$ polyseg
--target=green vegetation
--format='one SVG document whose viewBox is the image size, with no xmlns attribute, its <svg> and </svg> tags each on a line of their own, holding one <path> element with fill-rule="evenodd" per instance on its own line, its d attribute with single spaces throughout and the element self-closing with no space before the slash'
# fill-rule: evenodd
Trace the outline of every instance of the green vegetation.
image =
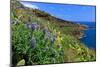
<svg viewBox="0 0 100 67">
<path fill-rule="evenodd" d="M 56 63 L 73 62 L 90 61 L 94 61 L 96 60 L 96 56 L 95 51 L 96 50 L 90 49 L 80 42 L 78 38 L 81 36 L 82 36 L 83 32 L 80 30 L 85 29 L 85 27 L 77 24 L 75 24 L 71 22 L 62 20 L 58 18 L 56 18 L 47 13 L 43 11 L 41 11 L 37 9 L 30 9 L 25 7 L 15 0 L 12 0 L 11 2 L 11 21 L 11 35 L 12 41 L 11 39 L 12 47 L 12 63 L 14 66 L 18 65 L 27 65 L 44 64 L 52 64 Z M 14 6 L 12 6 L 12 5 L 16 5 Z M 14 4 L 15 3 L 17 4 Z"/>
</svg>

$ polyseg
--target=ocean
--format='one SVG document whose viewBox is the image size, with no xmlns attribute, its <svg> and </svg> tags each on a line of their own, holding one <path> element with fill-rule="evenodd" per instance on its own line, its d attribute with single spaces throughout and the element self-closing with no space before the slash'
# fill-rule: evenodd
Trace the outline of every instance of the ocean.
<svg viewBox="0 0 100 67">
<path fill-rule="evenodd" d="M 88 23 L 85 22 L 83 23 L 79 23 L 82 24 L 89 26 L 87 27 L 92 27 L 94 28 L 89 28 L 86 30 L 84 30 L 84 34 L 85 36 L 79 40 L 87 46 L 87 47 L 91 48 L 96 49 L 96 23 L 94 22 L 86 22 Z"/>
</svg>

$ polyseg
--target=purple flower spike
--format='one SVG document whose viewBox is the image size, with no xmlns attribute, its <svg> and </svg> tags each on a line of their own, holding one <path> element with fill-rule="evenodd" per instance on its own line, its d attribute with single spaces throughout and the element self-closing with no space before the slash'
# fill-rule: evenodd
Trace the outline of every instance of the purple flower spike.
<svg viewBox="0 0 100 67">
<path fill-rule="evenodd" d="M 36 44 L 36 41 L 34 37 L 32 37 L 31 42 L 31 48 L 35 48 Z"/>
<path fill-rule="evenodd" d="M 48 32 L 48 28 L 44 28 L 43 31 L 44 35 L 45 34 Z"/>
<path fill-rule="evenodd" d="M 31 25 L 32 30 L 34 30 L 38 28 L 38 25 L 36 23 L 32 23 L 32 27 Z"/>
<path fill-rule="evenodd" d="M 50 32 L 47 32 L 48 37 L 50 38 L 51 35 Z"/>
<path fill-rule="evenodd" d="M 31 27 L 30 23 L 27 23 L 26 25 L 28 29 L 31 29 Z"/>
<path fill-rule="evenodd" d="M 43 33 L 47 35 L 47 37 L 51 38 L 49 37 L 51 37 L 51 33 L 49 32 L 47 27 L 45 27 L 43 31 Z"/>
<path fill-rule="evenodd" d="M 51 39 L 51 40 L 53 43 L 56 39 L 56 35 L 54 35 Z"/>
<path fill-rule="evenodd" d="M 56 39 L 56 35 L 54 35 L 51 39 L 51 46 L 50 44 L 51 48 L 54 43 Z"/>
</svg>

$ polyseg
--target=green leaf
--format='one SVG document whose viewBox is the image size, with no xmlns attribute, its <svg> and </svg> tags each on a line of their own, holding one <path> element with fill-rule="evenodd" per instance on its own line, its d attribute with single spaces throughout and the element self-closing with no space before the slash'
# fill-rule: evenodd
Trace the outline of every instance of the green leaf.
<svg viewBox="0 0 100 67">
<path fill-rule="evenodd" d="M 25 60 L 24 59 L 20 60 L 17 64 L 17 66 L 21 65 L 25 65 Z"/>
</svg>

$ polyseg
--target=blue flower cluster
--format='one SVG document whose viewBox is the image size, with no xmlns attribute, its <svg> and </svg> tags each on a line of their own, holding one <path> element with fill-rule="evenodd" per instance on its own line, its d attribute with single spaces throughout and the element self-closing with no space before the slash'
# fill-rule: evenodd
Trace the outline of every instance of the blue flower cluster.
<svg viewBox="0 0 100 67">
<path fill-rule="evenodd" d="M 50 39 L 51 43 L 50 46 L 51 48 L 56 40 L 56 34 L 52 35 L 51 34 L 46 26 L 43 30 L 43 32 L 46 36 L 47 34 L 47 38 Z"/>
<path fill-rule="evenodd" d="M 30 24 L 29 21 L 26 25 L 28 29 L 31 29 L 33 31 L 37 29 L 38 27 L 39 29 L 39 25 L 36 23 L 34 23 Z"/>
</svg>

